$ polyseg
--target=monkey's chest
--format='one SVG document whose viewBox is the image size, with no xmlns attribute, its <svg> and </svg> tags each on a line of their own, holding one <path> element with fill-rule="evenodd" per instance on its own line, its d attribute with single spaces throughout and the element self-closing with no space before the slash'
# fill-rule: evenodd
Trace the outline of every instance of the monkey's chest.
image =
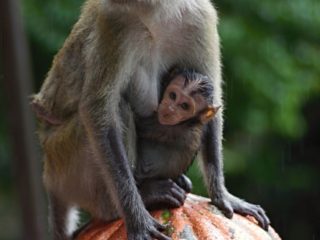
<svg viewBox="0 0 320 240">
<path fill-rule="evenodd" d="M 151 31 L 139 29 L 140 33 L 134 36 L 138 39 L 133 39 L 125 48 L 127 51 L 126 63 L 129 67 L 127 68 L 133 70 L 130 76 L 129 84 L 126 95 L 129 97 L 129 101 L 137 115 L 141 117 L 148 117 L 158 108 L 161 79 L 162 75 L 179 62 L 180 62 L 181 56 L 183 52 L 180 45 L 185 41 L 173 40 L 171 31 L 166 29 L 158 29 L 152 33 L 149 32 Z"/>
<path fill-rule="evenodd" d="M 159 74 L 164 70 L 153 60 L 148 60 L 144 58 L 136 63 L 135 71 L 133 72 L 127 92 L 128 101 L 133 109 L 136 115 L 140 117 L 145 117 L 149 116 L 156 110 L 158 106 L 160 87 Z"/>
</svg>

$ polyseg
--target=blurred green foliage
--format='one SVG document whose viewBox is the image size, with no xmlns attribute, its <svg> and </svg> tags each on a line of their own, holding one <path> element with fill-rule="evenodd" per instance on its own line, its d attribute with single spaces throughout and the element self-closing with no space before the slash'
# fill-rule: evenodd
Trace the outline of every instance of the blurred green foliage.
<svg viewBox="0 0 320 240">
<path fill-rule="evenodd" d="M 39 44 L 39 47 L 42 47 L 51 52 L 56 52 L 61 46 L 70 30 L 72 25 L 78 17 L 80 11 L 80 7 L 83 1 L 75 0 L 70 0 L 66 1 L 60 0 L 51 1 L 31 0 L 23 0 L 23 8 L 26 19 L 27 19 L 26 24 L 29 32 L 35 42 Z"/>
<path fill-rule="evenodd" d="M 217 2 L 218 7 L 225 10 L 221 12 L 221 32 L 227 85 L 226 94 L 229 111 L 227 112 L 228 120 L 232 130 L 240 128 L 254 135 L 276 134 L 285 137 L 293 138 L 300 137 L 304 132 L 306 126 L 301 113 L 301 108 L 309 98 L 320 92 L 320 83 L 319 79 L 320 73 L 319 49 L 320 35 L 320 2 L 315 0 L 273 1 L 263 1 L 247 0 L 233 1 L 224 0 Z M 241 105 L 235 103 L 241 100 Z"/>
<path fill-rule="evenodd" d="M 319 111 L 320 105 L 320 0 L 270 0 L 266 1 L 252 0 L 214 0 L 220 16 L 220 30 L 222 48 L 225 98 L 226 107 L 225 116 L 225 165 L 227 185 L 231 192 L 248 200 L 263 205 L 270 216 L 274 226 L 284 239 L 320 239 L 319 216 L 320 191 L 318 185 L 320 181 L 319 173 L 320 163 L 319 156 L 320 130 L 317 126 L 320 121 Z M 23 11 L 31 48 L 36 82 L 38 88 L 50 66 L 53 55 L 60 48 L 79 14 L 82 0 L 23 0 Z M 7 146 L 1 130 L 0 160 L 1 182 L 6 179 L 3 174 L 8 166 L 3 161 L 8 159 Z M 189 172 L 195 186 L 195 193 L 206 194 L 196 167 L 192 167 Z M 4 122 L 0 121 L 0 130 L 4 129 Z"/>
</svg>

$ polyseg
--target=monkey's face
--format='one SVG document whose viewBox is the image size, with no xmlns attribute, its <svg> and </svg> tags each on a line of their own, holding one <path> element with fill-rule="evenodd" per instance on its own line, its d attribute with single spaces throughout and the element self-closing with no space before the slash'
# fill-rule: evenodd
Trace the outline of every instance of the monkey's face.
<svg viewBox="0 0 320 240">
<path fill-rule="evenodd" d="M 185 78 L 181 75 L 179 75 L 173 79 L 165 90 L 163 98 L 158 108 L 158 119 L 161 125 L 175 125 L 192 118 L 196 116 L 201 112 L 208 108 L 208 105 L 205 99 L 201 94 L 197 93 L 193 94 L 196 90 L 197 85 L 191 84 L 185 85 Z"/>
</svg>

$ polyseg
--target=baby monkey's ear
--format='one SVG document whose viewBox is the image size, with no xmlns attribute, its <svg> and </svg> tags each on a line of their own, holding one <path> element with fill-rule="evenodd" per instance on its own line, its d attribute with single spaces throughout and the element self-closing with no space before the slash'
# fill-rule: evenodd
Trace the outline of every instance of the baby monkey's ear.
<svg viewBox="0 0 320 240">
<path fill-rule="evenodd" d="M 207 108 L 200 113 L 200 117 L 199 118 L 201 123 L 204 124 L 208 123 L 216 114 L 221 107 L 222 106 L 208 106 Z"/>
</svg>

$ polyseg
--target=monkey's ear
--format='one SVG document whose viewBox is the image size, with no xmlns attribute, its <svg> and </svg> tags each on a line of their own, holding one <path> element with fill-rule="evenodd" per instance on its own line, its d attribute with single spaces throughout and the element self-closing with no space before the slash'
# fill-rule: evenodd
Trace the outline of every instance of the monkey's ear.
<svg viewBox="0 0 320 240">
<path fill-rule="evenodd" d="M 205 124 L 209 122 L 216 114 L 221 107 L 222 106 L 208 106 L 205 110 L 200 113 L 200 122 L 203 124 Z"/>
</svg>

